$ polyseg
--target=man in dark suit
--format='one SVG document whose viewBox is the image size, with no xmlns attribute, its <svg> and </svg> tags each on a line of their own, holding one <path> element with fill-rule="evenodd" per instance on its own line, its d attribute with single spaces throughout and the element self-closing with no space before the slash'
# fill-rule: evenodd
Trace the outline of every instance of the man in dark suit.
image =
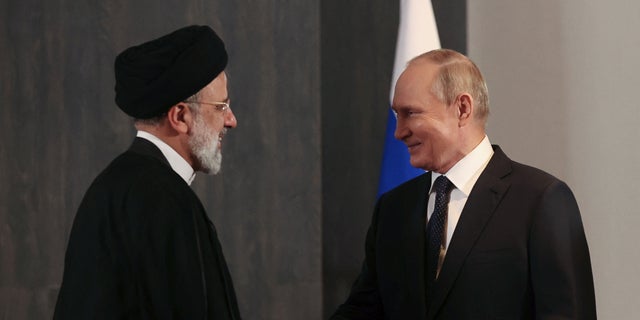
<svg viewBox="0 0 640 320">
<path fill-rule="evenodd" d="M 70 236 L 65 261 L 65 270 L 53 319 L 240 319 L 232 281 L 214 228 L 197 196 L 190 187 L 196 171 L 217 174 L 221 163 L 221 142 L 227 129 L 236 127 L 237 122 L 229 106 L 226 74 L 227 54 L 222 40 L 208 26 L 190 26 L 146 43 L 127 49 L 116 58 L 116 104 L 133 119 L 138 132 L 130 148 L 114 160 L 94 181 L 85 195 L 76 215 Z"/>
<path fill-rule="evenodd" d="M 565 183 L 542 171 L 510 160 L 499 147 L 491 145 L 484 129 L 488 113 L 488 94 L 482 74 L 471 60 L 455 51 L 442 49 L 431 51 L 413 59 L 397 81 L 392 107 L 398 117 L 395 136 L 407 145 L 412 166 L 430 171 L 382 195 L 378 200 L 366 240 L 365 262 L 346 302 L 338 308 L 332 319 L 578 319 L 596 319 L 594 291 L 589 253 L 578 207 L 573 194 Z"/>
</svg>

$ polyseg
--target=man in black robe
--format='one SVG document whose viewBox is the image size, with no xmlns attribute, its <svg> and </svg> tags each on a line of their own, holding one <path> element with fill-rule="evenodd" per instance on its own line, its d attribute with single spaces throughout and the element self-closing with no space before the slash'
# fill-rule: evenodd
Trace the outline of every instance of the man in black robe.
<svg viewBox="0 0 640 320">
<path fill-rule="evenodd" d="M 197 171 L 216 174 L 220 169 L 222 139 L 228 128 L 235 128 L 237 123 L 229 104 L 226 73 L 227 55 L 223 41 L 208 26 L 189 26 L 162 37 L 130 48 L 118 55 L 115 62 L 116 88 L 116 102 L 120 109 L 132 117 L 138 132 L 130 148 L 114 160 L 93 182 L 79 207 L 71 232 L 65 259 L 65 270 L 53 319 L 240 319 L 232 282 L 215 230 L 198 198 L 189 186 Z"/>
</svg>

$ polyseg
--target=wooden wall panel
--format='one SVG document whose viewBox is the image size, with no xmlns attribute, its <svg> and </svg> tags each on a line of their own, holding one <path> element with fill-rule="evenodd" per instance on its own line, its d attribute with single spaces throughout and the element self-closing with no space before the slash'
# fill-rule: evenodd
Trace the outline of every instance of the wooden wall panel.
<svg viewBox="0 0 640 320">
<path fill-rule="evenodd" d="M 187 24 L 209 24 L 224 38 L 230 53 L 229 75 L 233 109 L 240 123 L 225 141 L 223 173 L 214 177 L 199 175 L 194 186 L 217 226 L 235 283 L 244 319 L 319 319 L 321 312 L 321 267 L 320 92 L 319 7 L 312 1 L 85 1 L 7 1 L 0 2 L 0 151 L 0 206 L 0 319 L 44 319 L 51 318 L 62 274 L 64 252 L 75 211 L 89 183 L 106 164 L 129 145 L 134 134 L 131 122 L 114 104 L 113 62 L 116 54 L 127 47 L 161 35 Z"/>
<path fill-rule="evenodd" d="M 364 256 L 364 243 L 366 231 L 370 222 L 376 198 L 385 130 L 389 105 L 389 96 L 395 49 L 399 6 L 397 1 L 376 0 L 372 1 L 350 1 L 348 6 L 342 1 L 322 1 L 322 145 L 323 157 L 322 171 L 323 207 L 323 294 L 324 315 L 327 319 L 345 299 L 360 270 Z"/>
<path fill-rule="evenodd" d="M 321 319 L 321 253 L 320 106 L 319 13 L 314 1 L 253 1 L 237 2 L 229 1 L 226 13 L 220 16 L 221 26 L 234 26 L 224 29 L 223 37 L 230 40 L 228 47 L 232 60 L 229 67 L 230 94 L 232 98 L 232 108 L 238 120 L 238 127 L 227 135 L 222 174 L 212 179 L 204 176 L 199 177 L 195 188 L 202 194 L 213 193 L 206 201 L 215 222 L 233 230 L 219 233 L 239 295 L 245 297 L 241 311 L 246 319 Z"/>
<path fill-rule="evenodd" d="M 130 144 L 134 132 L 131 121 L 115 106 L 113 64 L 116 54 L 129 46 L 157 37 L 187 24 L 209 24 L 223 37 L 230 55 L 228 70 L 232 107 L 240 125 L 225 138 L 223 172 L 215 177 L 199 175 L 193 185 L 217 226 L 235 284 L 244 319 L 318 319 L 328 317 L 345 298 L 362 262 L 364 237 L 375 201 L 398 20 L 398 1 L 358 1 L 231 0 L 219 1 L 69 1 L 1 0 L 0 5 L 0 182 L 0 298 L 0 319 L 50 319 L 62 275 L 64 252 L 73 217 L 83 195 L 95 175 Z M 434 5 L 435 11 L 452 8 L 439 0 Z M 460 12 L 449 15 L 456 21 L 461 17 Z M 461 50 L 461 41 L 452 46 Z"/>
</svg>

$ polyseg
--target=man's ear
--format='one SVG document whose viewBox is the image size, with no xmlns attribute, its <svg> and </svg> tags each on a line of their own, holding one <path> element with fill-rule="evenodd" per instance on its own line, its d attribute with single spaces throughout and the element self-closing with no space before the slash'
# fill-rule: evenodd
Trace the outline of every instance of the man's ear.
<svg viewBox="0 0 640 320">
<path fill-rule="evenodd" d="M 474 110 L 474 104 L 473 99 L 470 94 L 466 93 L 461 93 L 457 98 L 455 103 L 457 110 L 459 122 L 460 127 L 467 125 L 472 119 Z"/>
<path fill-rule="evenodd" d="M 180 102 L 170 108 L 167 113 L 167 118 L 170 125 L 176 132 L 181 133 L 187 134 L 191 126 L 192 120 L 193 115 L 191 110 L 185 102 Z"/>
</svg>

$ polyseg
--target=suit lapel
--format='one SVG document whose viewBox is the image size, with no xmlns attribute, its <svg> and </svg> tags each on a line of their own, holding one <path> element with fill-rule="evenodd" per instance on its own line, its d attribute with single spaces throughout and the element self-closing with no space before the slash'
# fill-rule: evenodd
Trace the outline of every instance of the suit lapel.
<svg viewBox="0 0 640 320">
<path fill-rule="evenodd" d="M 478 179 L 469 196 L 457 225 L 445 258 L 439 278 L 435 285 L 434 295 L 429 299 L 431 303 L 428 309 L 427 319 L 434 319 L 437 312 L 444 302 L 458 275 L 463 265 L 465 260 L 478 238 L 482 233 L 486 224 L 489 220 L 509 187 L 509 183 L 501 179 L 510 173 L 511 169 L 510 161 L 498 146 L 494 146 L 494 153 L 488 165 Z"/>
<path fill-rule="evenodd" d="M 426 289 L 425 272 L 426 268 L 425 261 L 425 244 L 426 220 L 428 193 L 431 181 L 431 173 L 429 172 L 419 177 L 413 186 L 408 190 L 412 191 L 403 190 L 399 193 L 402 197 L 396 202 L 402 207 L 397 211 L 402 212 L 404 211 L 410 213 L 404 219 L 392 222 L 398 227 L 397 231 L 402 239 L 400 255 L 406 262 L 406 269 L 398 270 L 403 276 L 398 276 L 405 281 L 406 288 L 409 293 L 405 298 L 411 301 L 409 305 L 422 307 L 420 308 L 405 310 L 407 318 L 423 318 L 426 313 Z"/>
</svg>

